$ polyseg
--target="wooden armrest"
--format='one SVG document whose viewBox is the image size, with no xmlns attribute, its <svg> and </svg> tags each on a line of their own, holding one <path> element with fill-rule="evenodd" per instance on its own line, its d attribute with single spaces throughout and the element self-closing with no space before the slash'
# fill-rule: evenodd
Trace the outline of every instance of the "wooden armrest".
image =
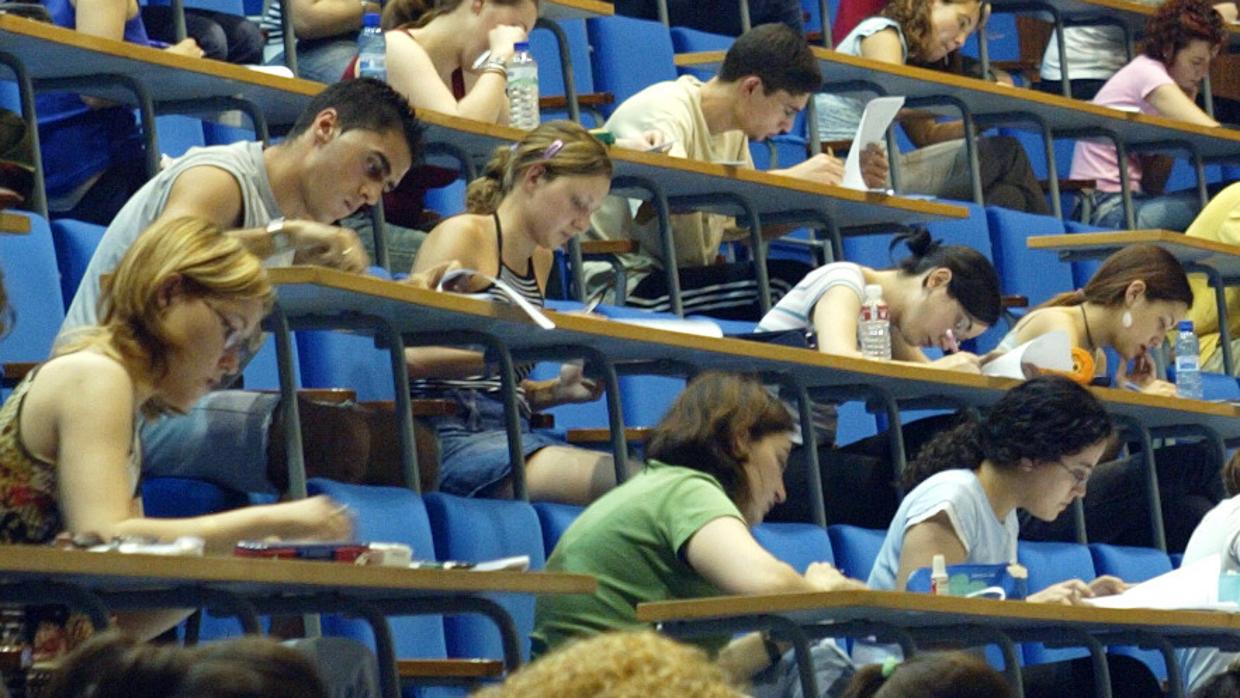
<svg viewBox="0 0 1240 698">
<path fill-rule="evenodd" d="M 583 255 L 604 255 L 634 253 L 638 251 L 639 247 L 638 243 L 633 240 L 592 240 L 580 242 Z"/>
<path fill-rule="evenodd" d="M 441 399 L 420 398 L 411 400 L 411 408 L 412 416 L 417 417 L 448 416 L 457 414 L 460 410 L 459 404 L 453 400 Z M 393 412 L 395 408 L 395 401 L 363 401 L 358 404 L 363 406 Z"/>
<path fill-rule="evenodd" d="M 1005 309 L 1016 308 L 1027 308 L 1029 305 L 1028 298 L 1021 295 L 1005 295 L 1001 297 L 1001 307 Z"/>
<path fill-rule="evenodd" d="M 401 659 L 397 661 L 398 676 L 403 679 L 432 678 L 490 678 L 502 676 L 505 670 L 502 661 L 483 659 Z"/>
<path fill-rule="evenodd" d="M 298 397 L 308 400 L 333 404 L 342 404 L 356 399 L 356 391 L 348 388 L 302 388 L 297 391 Z M 262 389 L 254 392 L 273 394 L 277 394 L 281 391 L 275 389 Z"/>
<path fill-rule="evenodd" d="M 610 92 L 578 94 L 577 99 L 579 106 L 595 107 L 609 105 L 615 102 L 614 94 Z M 539 109 L 567 109 L 568 105 L 566 96 L 542 96 L 539 100 Z"/>
<path fill-rule="evenodd" d="M 592 444 L 609 443 L 611 439 L 610 429 L 606 428 L 580 428 L 567 430 L 567 439 L 570 444 Z M 630 443 L 643 443 L 648 440 L 652 431 L 651 427 L 631 427 L 625 429 L 626 440 Z"/>
<path fill-rule="evenodd" d="M 821 141 L 821 153 L 832 153 L 839 158 L 847 154 L 852 144 L 852 139 L 843 139 L 845 140 Z"/>
<path fill-rule="evenodd" d="M 14 385 L 24 379 L 26 375 L 38 365 L 36 362 L 9 362 L 0 364 L 0 371 L 2 371 L 3 377 L 5 384 L 12 384 Z"/>
</svg>

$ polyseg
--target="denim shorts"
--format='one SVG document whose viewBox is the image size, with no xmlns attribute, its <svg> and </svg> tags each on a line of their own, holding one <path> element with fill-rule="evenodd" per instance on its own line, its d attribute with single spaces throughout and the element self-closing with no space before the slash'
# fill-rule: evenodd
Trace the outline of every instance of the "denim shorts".
<svg viewBox="0 0 1240 698">
<path fill-rule="evenodd" d="M 503 404 L 498 395 L 471 390 L 453 390 L 435 396 L 455 400 L 460 408 L 459 414 L 432 418 L 431 423 L 437 430 L 440 447 L 440 491 L 462 496 L 484 496 L 511 475 L 507 433 L 505 428 Z M 525 459 L 546 446 L 562 446 L 566 441 L 548 433 L 531 431 L 527 420 L 523 415 L 520 420 L 522 452 Z"/>
</svg>

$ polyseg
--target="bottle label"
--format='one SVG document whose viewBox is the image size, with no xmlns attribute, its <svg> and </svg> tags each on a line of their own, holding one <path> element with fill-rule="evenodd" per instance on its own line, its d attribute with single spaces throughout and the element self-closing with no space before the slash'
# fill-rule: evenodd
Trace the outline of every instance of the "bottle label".
<svg viewBox="0 0 1240 698">
<path fill-rule="evenodd" d="M 889 321 L 889 308 L 885 303 L 878 305 L 863 305 L 861 309 L 860 318 L 863 321 L 870 321 L 874 320 Z"/>
</svg>

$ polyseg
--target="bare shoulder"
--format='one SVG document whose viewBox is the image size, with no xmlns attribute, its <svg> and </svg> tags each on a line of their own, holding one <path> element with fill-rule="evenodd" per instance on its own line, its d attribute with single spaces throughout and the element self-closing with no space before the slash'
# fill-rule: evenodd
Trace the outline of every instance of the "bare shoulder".
<svg viewBox="0 0 1240 698">
<path fill-rule="evenodd" d="M 456 261 L 464 267 L 486 271 L 485 267 L 494 267 L 498 252 L 494 226 L 489 215 L 461 214 L 444 220 L 433 229 L 418 251 L 413 271 L 420 271 L 446 261 Z"/>
</svg>

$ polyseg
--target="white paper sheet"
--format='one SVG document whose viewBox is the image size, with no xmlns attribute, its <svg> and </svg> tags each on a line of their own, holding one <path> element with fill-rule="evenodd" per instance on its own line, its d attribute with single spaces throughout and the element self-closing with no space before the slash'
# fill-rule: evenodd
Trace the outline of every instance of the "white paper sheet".
<svg viewBox="0 0 1240 698">
<path fill-rule="evenodd" d="M 659 330 L 678 332 L 697 335 L 707 337 L 722 338 L 724 335 L 718 324 L 708 320 L 649 318 L 651 319 L 623 317 L 625 318 L 610 318 L 614 322 L 637 325 Z"/>
<path fill-rule="evenodd" d="M 891 96 L 872 99 L 867 103 L 850 148 L 844 169 L 844 175 L 841 185 L 848 188 L 864 190 L 868 188 L 862 176 L 860 164 L 860 154 L 868 144 L 876 142 L 882 144 L 887 130 L 895 116 L 902 107 L 906 98 L 902 96 Z"/>
<path fill-rule="evenodd" d="M 1022 379 L 1038 374 L 1036 370 L 1026 371 L 1026 366 L 1070 372 L 1073 368 L 1070 343 L 1066 331 L 1056 330 L 1040 336 L 1009 351 L 984 365 L 981 370 L 984 375 Z"/>
<path fill-rule="evenodd" d="M 1110 596 L 1085 599 L 1086 603 L 1097 607 L 1116 608 L 1146 608 L 1176 610 L 1202 610 L 1235 611 L 1240 610 L 1235 602 L 1219 602 L 1218 597 L 1218 582 L 1220 570 L 1220 556 L 1216 554 L 1181 567 L 1137 585 L 1120 594 Z"/>
</svg>

